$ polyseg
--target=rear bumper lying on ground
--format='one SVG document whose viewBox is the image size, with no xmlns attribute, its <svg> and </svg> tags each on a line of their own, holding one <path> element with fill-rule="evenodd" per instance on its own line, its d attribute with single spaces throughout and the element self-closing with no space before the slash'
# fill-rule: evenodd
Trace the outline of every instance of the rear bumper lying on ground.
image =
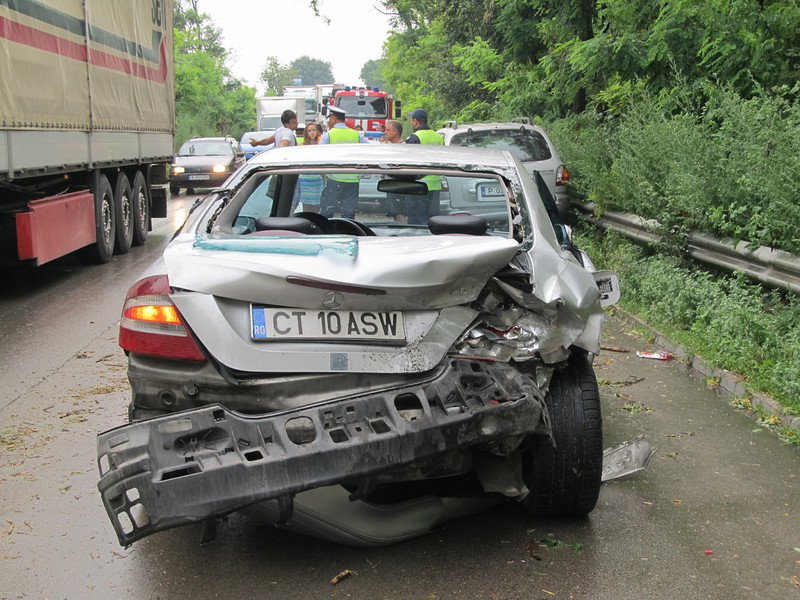
<svg viewBox="0 0 800 600">
<path fill-rule="evenodd" d="M 280 498 L 290 512 L 293 493 L 343 482 L 368 490 L 374 476 L 450 451 L 534 433 L 542 417 L 543 396 L 533 382 L 508 364 L 453 360 L 431 382 L 285 411 L 256 416 L 237 414 L 217 405 L 185 411 L 120 427 L 98 435 L 99 490 L 121 545 L 126 545 L 160 530 L 220 516 L 268 499 Z"/>
</svg>

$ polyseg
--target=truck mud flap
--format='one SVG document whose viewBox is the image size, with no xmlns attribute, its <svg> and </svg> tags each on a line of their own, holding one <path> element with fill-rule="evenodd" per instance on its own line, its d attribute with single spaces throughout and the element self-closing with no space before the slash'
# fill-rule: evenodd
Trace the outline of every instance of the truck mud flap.
<svg viewBox="0 0 800 600">
<path fill-rule="evenodd" d="M 236 414 L 216 404 L 122 426 L 98 435 L 99 492 L 121 545 L 126 546 L 157 531 L 221 516 L 268 499 L 287 497 L 301 491 L 344 482 L 355 482 L 451 450 L 534 432 L 542 416 L 542 394 L 532 381 L 507 364 L 453 360 L 435 378 L 423 384 L 259 416 Z"/>
</svg>

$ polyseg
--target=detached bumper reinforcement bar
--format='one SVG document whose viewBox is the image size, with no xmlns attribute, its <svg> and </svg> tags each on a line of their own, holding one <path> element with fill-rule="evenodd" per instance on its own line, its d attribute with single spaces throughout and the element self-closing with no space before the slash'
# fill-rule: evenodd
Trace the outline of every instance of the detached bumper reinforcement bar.
<svg viewBox="0 0 800 600">
<path fill-rule="evenodd" d="M 286 497 L 301 491 L 367 477 L 453 449 L 534 432 L 542 414 L 541 395 L 533 382 L 506 364 L 453 360 L 436 378 L 424 384 L 265 415 L 242 415 L 214 405 L 121 426 L 97 436 L 100 477 L 98 488 L 121 545 L 125 546 L 158 531 L 223 515 L 267 499 Z"/>
</svg>

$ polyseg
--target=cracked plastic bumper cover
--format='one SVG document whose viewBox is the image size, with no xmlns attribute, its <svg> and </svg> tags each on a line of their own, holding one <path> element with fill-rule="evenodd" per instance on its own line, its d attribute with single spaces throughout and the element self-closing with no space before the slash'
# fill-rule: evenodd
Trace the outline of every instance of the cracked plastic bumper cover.
<svg viewBox="0 0 800 600">
<path fill-rule="evenodd" d="M 213 405 L 122 426 L 98 435 L 98 462 L 101 476 L 98 488 L 121 545 L 126 545 L 158 531 L 226 514 L 267 499 L 289 498 L 297 492 L 348 481 L 362 484 L 374 475 L 452 450 L 534 432 L 542 416 L 542 395 L 533 382 L 508 364 L 454 360 L 430 381 L 424 384 L 264 415 L 241 415 Z"/>
</svg>

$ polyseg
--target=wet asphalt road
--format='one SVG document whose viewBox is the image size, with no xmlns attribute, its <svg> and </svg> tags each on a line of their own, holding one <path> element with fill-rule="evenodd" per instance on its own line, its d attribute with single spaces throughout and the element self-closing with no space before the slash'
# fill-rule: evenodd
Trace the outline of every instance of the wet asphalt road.
<svg viewBox="0 0 800 600">
<path fill-rule="evenodd" d="M 629 352 L 604 351 L 595 363 L 603 400 L 606 448 L 644 434 L 658 450 L 645 472 L 604 484 L 598 507 L 586 520 L 531 520 L 510 504 L 448 524 L 421 538 L 380 549 L 352 549 L 255 524 L 236 514 L 220 525 L 215 544 L 199 547 L 199 525 L 158 533 L 126 549 L 119 547 L 96 490 L 95 434 L 125 421 L 128 391 L 124 356 L 116 345 L 116 325 L 125 292 L 165 244 L 174 223 L 163 220 L 147 245 L 102 267 L 85 267 L 65 260 L 33 275 L 18 274 L 0 294 L 0 599 L 286 599 L 344 598 L 365 599 L 587 599 L 602 600 L 749 599 L 786 600 L 800 597 L 800 453 L 740 413 L 681 364 L 636 358 L 635 351 L 653 348 L 617 315 L 609 319 L 603 343 Z M 345 569 L 354 573 L 334 586 L 329 580 Z M 172 201 L 176 211 L 187 200 Z"/>
</svg>

